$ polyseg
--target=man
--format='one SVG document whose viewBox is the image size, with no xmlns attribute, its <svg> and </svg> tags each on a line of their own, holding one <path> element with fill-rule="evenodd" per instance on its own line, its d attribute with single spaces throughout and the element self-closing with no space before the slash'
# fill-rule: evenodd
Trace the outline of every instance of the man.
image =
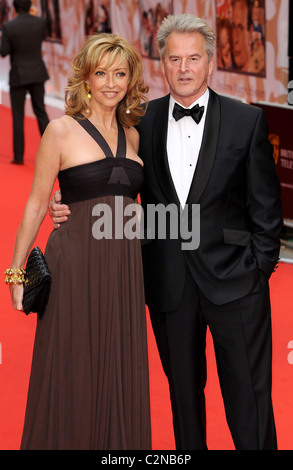
<svg viewBox="0 0 293 470">
<path fill-rule="evenodd" d="M 260 22 L 260 2 L 257 0 L 253 1 L 252 10 L 252 15 L 251 13 L 252 19 L 252 30 L 256 35 L 256 36 L 263 44 L 264 40 L 264 37 L 263 28 Z"/>
<path fill-rule="evenodd" d="M 251 71 L 250 68 L 250 48 L 249 41 L 248 18 L 248 6 L 246 0 L 233 0 L 232 3 L 233 8 L 232 21 L 232 47 L 234 63 L 235 69 L 240 71 L 247 72 Z"/>
<path fill-rule="evenodd" d="M 189 215 L 189 226 L 195 223 L 192 209 L 196 204 L 200 204 L 200 244 L 196 250 L 183 249 L 183 239 L 172 237 L 171 228 L 167 227 L 165 240 L 154 232 L 142 245 L 146 298 L 163 367 L 169 382 L 176 446 L 177 450 L 206 449 L 204 388 L 206 379 L 205 346 L 206 329 L 208 324 L 213 337 L 219 377 L 228 423 L 237 450 L 276 449 L 276 437 L 271 397 L 271 324 L 268 280 L 277 263 L 279 252 L 279 237 L 282 226 L 282 214 L 279 183 L 276 175 L 272 149 L 268 139 L 266 121 L 262 110 L 218 95 L 208 87 L 208 78 L 213 69 L 214 33 L 204 21 L 189 14 L 168 16 L 159 29 L 157 37 L 163 73 L 170 87 L 170 95 L 150 102 L 146 113 L 138 127 L 140 134 L 140 157 L 144 160 L 145 182 L 141 197 L 144 214 L 149 206 L 177 207 Z M 65 220 L 66 206 L 60 205 L 59 217 L 53 219 L 56 224 Z M 197 117 L 184 116 L 178 105 L 195 110 Z M 51 204 L 51 214 L 57 216 L 57 204 Z M 145 232 L 150 233 L 153 229 L 145 220 Z"/>
<path fill-rule="evenodd" d="M 14 0 L 13 4 L 17 14 L 16 18 L 3 24 L 2 33 L 1 48 L 0 52 L 2 57 L 10 55 L 11 66 L 9 83 L 10 85 L 10 94 L 13 122 L 13 142 L 14 158 L 11 163 L 23 165 L 24 143 L 24 119 L 25 99 L 27 91 L 30 93 L 33 110 L 37 118 L 40 132 L 42 135 L 49 121 L 45 108 L 44 101 L 44 83 L 49 77 L 44 63 L 42 57 L 41 45 L 46 35 L 46 26 L 44 20 L 30 14 L 29 11 L 31 4 L 31 0 Z"/>
</svg>

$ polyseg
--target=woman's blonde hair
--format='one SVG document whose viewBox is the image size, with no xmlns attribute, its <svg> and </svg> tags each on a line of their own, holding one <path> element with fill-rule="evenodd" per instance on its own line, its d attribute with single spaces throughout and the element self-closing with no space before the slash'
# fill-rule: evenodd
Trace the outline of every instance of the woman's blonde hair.
<svg viewBox="0 0 293 470">
<path fill-rule="evenodd" d="M 125 40 L 116 34 L 100 33 L 88 37 L 73 60 L 72 65 L 72 74 L 68 80 L 68 84 L 65 90 L 65 111 L 67 115 L 74 116 L 86 112 L 88 117 L 90 115 L 88 95 L 86 88 L 86 82 L 89 76 L 101 62 L 102 58 L 106 55 L 108 56 L 108 62 L 107 66 L 111 66 L 117 59 L 121 62 L 127 61 L 129 66 L 130 78 L 127 89 L 126 95 L 118 105 L 117 110 L 117 117 L 120 123 L 125 127 L 130 127 L 138 123 L 140 117 L 144 115 L 147 106 L 141 106 L 143 100 L 147 104 L 146 94 L 148 91 L 148 87 L 144 85 L 143 76 L 143 66 L 141 57 L 134 47 Z M 125 113 L 128 108 L 131 113 Z"/>
</svg>

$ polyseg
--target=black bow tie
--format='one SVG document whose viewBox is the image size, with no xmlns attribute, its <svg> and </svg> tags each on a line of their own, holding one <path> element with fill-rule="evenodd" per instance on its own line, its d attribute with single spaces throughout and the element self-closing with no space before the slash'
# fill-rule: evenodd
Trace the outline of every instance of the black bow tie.
<svg viewBox="0 0 293 470">
<path fill-rule="evenodd" d="M 184 117 L 185 116 L 191 116 L 197 124 L 199 123 L 203 115 L 204 111 L 204 106 L 201 106 L 201 107 L 197 104 L 192 108 L 191 109 L 187 109 L 182 107 L 176 103 L 175 103 L 173 111 L 173 116 L 176 121 L 177 121 Z"/>
</svg>

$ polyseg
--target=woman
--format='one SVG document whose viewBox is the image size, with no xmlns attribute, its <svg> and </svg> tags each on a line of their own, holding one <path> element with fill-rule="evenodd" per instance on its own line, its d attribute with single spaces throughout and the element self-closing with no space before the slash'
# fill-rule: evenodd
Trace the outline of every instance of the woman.
<svg viewBox="0 0 293 470">
<path fill-rule="evenodd" d="M 49 301 L 44 316 L 38 318 L 27 407 L 21 449 L 151 449 L 146 326 L 140 243 L 138 238 L 106 236 L 116 217 L 117 201 L 125 207 L 134 202 L 143 182 L 142 162 L 137 154 L 139 137 L 133 125 L 137 123 L 142 112 L 140 105 L 147 91 L 142 79 L 142 64 L 138 53 L 124 40 L 116 35 L 100 34 L 88 38 L 73 61 L 73 72 L 66 90 L 66 115 L 49 123 L 37 153 L 34 179 L 31 192 L 17 236 L 11 267 L 15 269 L 22 267 L 35 239 L 46 212 L 54 182 L 58 175 L 63 201 L 70 204 L 71 216 L 69 221 L 50 235 L 45 254 L 53 279 Z M 10 286 L 14 309 L 22 310 L 23 284 Z M 110 208 L 110 219 L 105 219 L 105 232 L 93 228 L 100 208 Z"/>
</svg>

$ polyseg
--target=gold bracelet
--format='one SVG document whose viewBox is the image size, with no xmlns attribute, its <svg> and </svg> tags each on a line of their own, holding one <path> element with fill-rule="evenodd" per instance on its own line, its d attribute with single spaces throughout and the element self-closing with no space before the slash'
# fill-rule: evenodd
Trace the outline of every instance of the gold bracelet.
<svg viewBox="0 0 293 470">
<path fill-rule="evenodd" d="M 25 275 L 26 271 L 23 269 L 14 269 L 8 268 L 10 269 L 6 269 L 5 274 L 6 275 L 5 279 L 5 283 L 10 284 L 8 285 L 17 284 L 23 284 L 25 281 Z"/>
</svg>

